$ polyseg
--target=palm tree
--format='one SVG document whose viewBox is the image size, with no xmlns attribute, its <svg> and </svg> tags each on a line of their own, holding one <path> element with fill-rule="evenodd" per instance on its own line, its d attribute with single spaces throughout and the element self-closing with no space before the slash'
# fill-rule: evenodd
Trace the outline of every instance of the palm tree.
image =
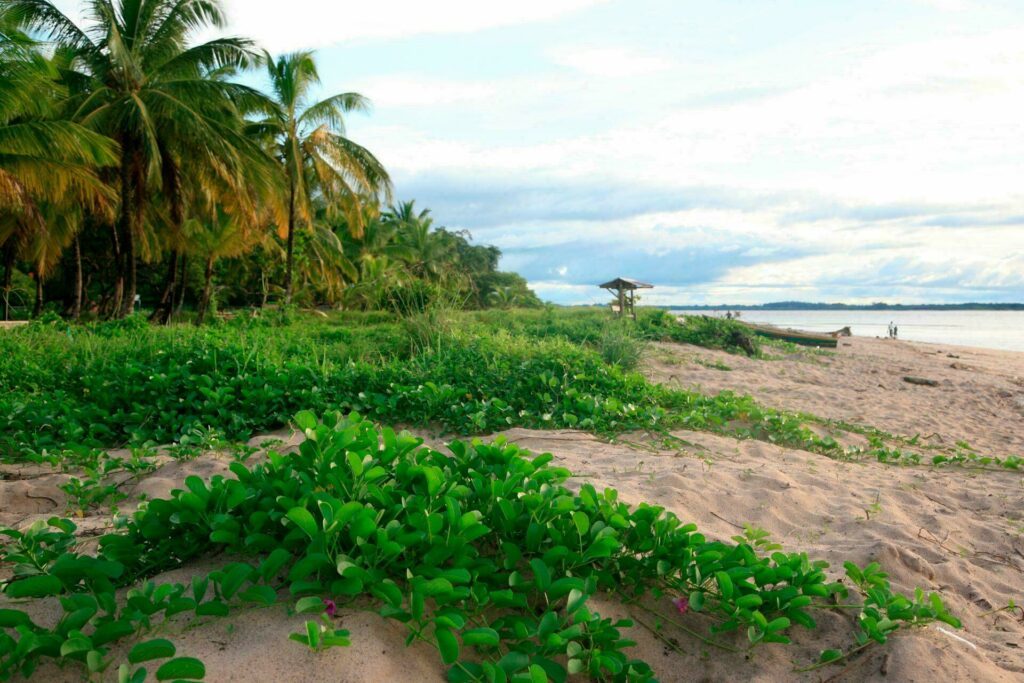
<svg viewBox="0 0 1024 683">
<path fill-rule="evenodd" d="M 385 215 L 385 220 L 396 226 L 398 239 L 404 250 L 404 257 L 414 276 L 437 280 L 443 275 L 445 265 L 451 261 L 452 245 L 446 241 L 439 238 L 437 232 L 433 231 L 433 221 L 428 208 L 417 213 L 414 206 L 414 201 L 408 201 L 392 207 Z"/>
<path fill-rule="evenodd" d="M 190 220 L 187 229 L 191 228 L 197 250 L 205 258 L 204 285 L 198 304 L 195 325 L 202 325 L 211 307 L 214 267 L 219 259 L 238 256 L 251 250 L 255 243 L 266 237 L 241 217 L 230 213 L 222 206 L 217 206 L 211 216 L 204 221 Z"/>
<path fill-rule="evenodd" d="M 97 174 L 97 168 L 115 163 L 117 146 L 110 140 L 75 123 L 57 118 L 54 104 L 63 96 L 52 65 L 35 52 L 24 34 L 13 30 L 9 14 L 5 11 L 0 22 L 0 250 L 3 254 L 3 319 L 9 319 L 14 260 L 19 257 L 36 262 L 37 301 L 42 272 L 54 262 L 55 251 L 61 248 L 72 226 L 71 218 L 79 209 L 102 210 L 109 205 L 110 193 Z M 66 219 L 57 224 L 46 219 L 59 206 Z"/>
<path fill-rule="evenodd" d="M 174 166 L 173 148 L 203 150 L 224 169 L 238 169 L 256 158 L 256 146 L 241 133 L 241 111 L 260 106 L 262 99 L 254 90 L 210 75 L 224 68 L 248 66 L 258 59 L 249 40 L 223 37 L 190 47 L 191 36 L 210 27 L 222 27 L 225 21 L 219 0 L 93 0 L 87 4 L 87 30 L 78 26 L 47 0 L 7 0 L 8 13 L 18 24 L 43 33 L 74 52 L 81 70 L 75 77 L 87 85 L 73 100 L 76 120 L 115 139 L 122 149 L 117 178 L 120 195 L 118 221 L 112 233 L 119 271 L 115 285 L 115 315 L 124 316 L 132 307 L 136 289 L 136 261 L 147 225 L 157 222 L 150 214 L 151 197 L 157 188 L 167 189 L 167 170 Z M 174 214 L 172 197 L 172 219 L 180 223 L 184 216 Z"/>
<path fill-rule="evenodd" d="M 341 93 L 310 104 L 311 91 L 320 81 L 312 51 L 285 54 L 276 60 L 267 55 L 266 62 L 275 107 L 271 114 L 253 125 L 251 131 L 267 139 L 282 168 L 288 195 L 288 218 L 285 236 L 286 248 L 285 302 L 290 303 L 293 292 L 294 234 L 299 227 L 311 227 L 315 216 L 314 200 L 319 198 L 329 214 L 344 213 L 350 229 L 357 236 L 362 230 L 361 205 L 381 195 L 390 196 L 390 179 L 382 164 L 366 149 L 345 136 L 344 115 L 354 111 L 367 111 L 369 102 L 359 93 Z"/>
</svg>

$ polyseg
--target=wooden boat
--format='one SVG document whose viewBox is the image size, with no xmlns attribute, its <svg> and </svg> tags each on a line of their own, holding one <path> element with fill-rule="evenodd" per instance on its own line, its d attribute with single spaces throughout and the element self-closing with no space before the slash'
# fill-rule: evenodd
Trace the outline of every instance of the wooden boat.
<svg viewBox="0 0 1024 683">
<path fill-rule="evenodd" d="M 807 332 L 796 330 L 779 328 L 767 325 L 744 323 L 749 328 L 756 334 L 768 338 L 776 339 L 804 346 L 827 348 L 837 348 L 837 339 L 830 335 Z"/>
</svg>

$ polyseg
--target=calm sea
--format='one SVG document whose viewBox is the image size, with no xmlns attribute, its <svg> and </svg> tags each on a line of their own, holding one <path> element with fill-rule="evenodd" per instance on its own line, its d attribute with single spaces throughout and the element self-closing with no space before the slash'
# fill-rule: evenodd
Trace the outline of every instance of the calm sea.
<svg viewBox="0 0 1024 683">
<path fill-rule="evenodd" d="M 922 310 L 885 311 L 842 310 L 777 311 L 750 310 L 741 312 L 741 320 L 817 332 L 831 332 L 846 326 L 850 327 L 855 336 L 885 336 L 889 322 L 897 324 L 900 339 L 944 344 L 1024 351 L 1024 311 L 944 311 Z M 725 315 L 723 311 L 692 311 L 680 310 L 674 312 L 710 315 Z"/>
</svg>

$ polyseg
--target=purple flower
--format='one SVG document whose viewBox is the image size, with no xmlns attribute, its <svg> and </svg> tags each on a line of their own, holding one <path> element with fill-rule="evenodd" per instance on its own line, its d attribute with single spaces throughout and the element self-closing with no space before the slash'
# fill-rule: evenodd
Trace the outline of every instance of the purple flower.
<svg viewBox="0 0 1024 683">
<path fill-rule="evenodd" d="M 689 610 L 689 602 L 687 597 L 679 597 L 672 601 L 677 609 L 680 615 L 685 615 Z"/>
<path fill-rule="evenodd" d="M 323 600 L 326 613 L 329 617 L 334 617 L 336 613 L 337 607 L 334 601 L 329 599 L 325 599 Z"/>
</svg>

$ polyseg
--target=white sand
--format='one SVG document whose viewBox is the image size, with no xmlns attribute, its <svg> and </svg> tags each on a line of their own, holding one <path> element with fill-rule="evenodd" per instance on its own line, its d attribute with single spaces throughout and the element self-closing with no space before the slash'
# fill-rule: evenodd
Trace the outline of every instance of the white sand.
<svg viewBox="0 0 1024 683">
<path fill-rule="evenodd" d="M 703 433 L 677 432 L 685 442 L 678 450 L 627 445 L 644 440 L 637 434 L 612 445 L 578 432 L 545 432 L 517 429 L 507 432 L 508 439 L 536 452 L 550 451 L 581 480 L 618 489 L 623 500 L 664 505 L 712 537 L 731 538 L 745 522 L 765 529 L 787 549 L 830 561 L 840 577 L 842 560 L 882 562 L 897 589 L 938 591 L 964 623 L 963 630 L 929 628 L 903 633 L 845 664 L 799 675 L 792 668 L 813 662 L 821 649 L 850 647 L 852 615 L 822 614 L 816 632 L 794 628 L 795 644 L 761 646 L 749 657 L 713 650 L 669 625 L 664 634 L 688 654 L 678 654 L 638 624 L 629 635 L 639 642 L 636 651 L 664 681 L 799 680 L 1024 681 L 1024 626 L 1020 612 L 980 616 L 1011 601 L 1024 603 L 1024 474 L 839 462 L 811 453 Z M 659 345 L 649 354 L 646 371 L 652 378 L 715 391 L 725 389 L 751 393 L 767 404 L 872 425 L 895 433 L 932 435 L 931 442 L 948 445 L 963 438 L 982 451 L 1004 455 L 1024 452 L 1024 354 L 857 339 L 845 340 L 834 357 L 801 353 L 784 361 L 755 361 L 690 347 Z M 353 646 L 315 655 L 286 638 L 304 621 L 277 608 L 245 611 L 185 631 L 179 622 L 166 629 L 182 653 L 203 659 L 210 681 L 442 681 L 445 672 L 434 650 L 422 645 L 404 648 L 404 627 L 359 610 L 339 612 L 339 625 L 352 631 Z M 0 482 L 0 523 L 21 524 L 62 511 L 65 502 L 56 486 L 65 477 L 35 468 L 4 469 L 7 479 Z M 193 461 L 168 462 L 141 482 L 126 483 L 127 492 L 162 495 L 193 473 L 207 477 L 227 471 L 228 457 L 211 453 Z M 596 604 L 604 614 L 655 621 L 647 612 L 602 598 Z M 176 580 L 217 568 L 223 557 L 159 577 Z M 38 680 L 78 680 L 76 673 L 47 666 Z M 940 387 L 915 387 L 902 381 L 904 374 L 940 380 Z M 101 511 L 81 521 L 83 528 L 100 530 L 109 520 Z M 693 613 L 683 618 L 691 628 L 707 629 L 702 617 Z M 725 362 L 732 372 L 703 367 L 696 360 Z M 672 608 L 667 599 L 649 606 L 669 616 Z M 280 433 L 293 446 L 299 436 Z"/>
</svg>

